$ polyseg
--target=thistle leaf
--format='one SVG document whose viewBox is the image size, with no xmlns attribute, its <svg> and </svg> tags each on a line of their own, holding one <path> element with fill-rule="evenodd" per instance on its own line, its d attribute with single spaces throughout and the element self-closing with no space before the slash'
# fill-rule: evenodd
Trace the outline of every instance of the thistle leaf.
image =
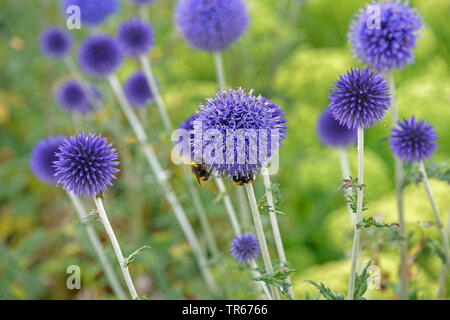
<svg viewBox="0 0 450 320">
<path fill-rule="evenodd" d="M 146 249 L 150 249 L 151 247 L 146 245 L 136 250 L 127 257 L 124 262 L 126 266 L 129 266 L 142 251 Z"/>
</svg>

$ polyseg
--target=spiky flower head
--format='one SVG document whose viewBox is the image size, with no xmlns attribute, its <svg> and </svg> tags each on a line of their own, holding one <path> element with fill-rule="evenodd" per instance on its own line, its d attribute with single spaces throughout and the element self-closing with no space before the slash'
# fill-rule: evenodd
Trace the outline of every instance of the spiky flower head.
<svg viewBox="0 0 450 320">
<path fill-rule="evenodd" d="M 112 185 L 111 181 L 116 178 L 114 174 L 119 171 L 116 167 L 119 164 L 116 149 L 112 148 L 112 144 L 108 144 L 107 140 L 100 135 L 96 135 L 89 133 L 87 136 L 83 133 L 72 136 L 64 141 L 59 147 L 59 152 L 56 153 L 57 160 L 53 163 L 56 170 L 57 183 L 62 185 L 63 189 L 73 192 L 78 196 L 95 196 L 107 190 L 108 186 Z"/>
<path fill-rule="evenodd" d="M 123 57 L 118 41 L 106 34 L 95 34 L 84 39 L 80 46 L 78 57 L 79 63 L 83 71 L 92 76 L 97 77 L 104 77 L 113 73 L 120 65 L 123 59 Z"/>
<path fill-rule="evenodd" d="M 50 26 L 43 30 L 40 35 L 40 46 L 41 50 L 47 57 L 54 58 L 62 58 L 68 54 L 72 47 L 73 40 L 69 32 L 61 27 L 55 26 Z"/>
<path fill-rule="evenodd" d="M 328 108 L 324 111 L 323 111 L 318 120 L 317 127 L 317 133 L 319 138 L 323 144 L 334 147 L 345 147 L 352 144 L 356 142 L 357 136 L 357 130 L 353 129 L 349 129 L 345 126 L 341 125 L 337 120 L 333 118 L 329 109 Z"/>
<path fill-rule="evenodd" d="M 136 18 L 131 18 L 121 23 L 118 28 L 118 34 L 117 38 L 125 54 L 131 56 L 137 57 L 141 55 L 146 54 L 149 50 L 154 44 L 154 34 L 153 29 L 150 24 L 140 19 Z"/>
<path fill-rule="evenodd" d="M 284 113 L 278 104 L 272 102 L 261 95 L 255 96 L 252 89 L 248 94 L 243 88 L 231 89 L 223 89 L 211 98 L 207 98 L 205 104 L 200 106 L 198 119 L 194 123 L 194 161 L 198 162 L 198 154 L 200 149 L 203 162 L 210 168 L 226 178 L 234 181 L 236 177 L 247 177 L 252 178 L 262 166 L 268 164 L 276 153 L 281 142 L 285 138 L 287 121 L 284 117 Z M 202 134 L 198 134 L 197 124 L 201 126 Z"/>
<path fill-rule="evenodd" d="M 68 7 L 75 5 L 79 7 L 81 16 L 81 21 L 87 24 L 95 26 L 95 25 L 99 25 L 105 21 L 108 17 L 116 13 L 119 9 L 120 5 L 119 0 L 62 0 L 62 6 L 65 13 L 68 16 L 73 13 L 67 11 Z"/>
<path fill-rule="evenodd" d="M 398 126 L 392 129 L 393 134 L 390 134 L 390 147 L 398 158 L 402 159 L 407 163 L 421 162 L 432 155 L 437 146 L 434 142 L 438 137 L 432 125 L 422 119 L 417 121 L 414 115 L 411 119 L 403 119 L 403 122 L 399 121 L 397 122 Z"/>
<path fill-rule="evenodd" d="M 91 112 L 95 110 L 95 108 L 91 102 L 93 99 L 97 100 L 101 100 L 102 95 L 100 93 L 93 85 L 87 84 L 84 89 L 80 82 L 76 79 L 67 79 L 59 83 L 54 93 L 55 99 L 60 106 L 67 111 L 70 112 L 85 114 Z M 84 90 L 89 90 L 89 99 Z"/>
<path fill-rule="evenodd" d="M 384 117 L 386 110 L 389 109 L 390 97 L 388 84 L 381 74 L 374 72 L 369 68 L 360 69 L 359 68 L 349 70 L 345 75 L 339 75 L 340 79 L 333 82 L 337 88 L 330 89 L 331 93 L 329 94 L 330 102 L 329 107 L 332 115 L 341 125 L 345 125 L 350 129 L 355 129 L 359 127 L 367 128 L 375 124 Z"/>
<path fill-rule="evenodd" d="M 58 147 L 65 141 L 66 137 L 62 135 L 57 136 L 51 136 L 41 140 L 36 144 L 31 153 L 30 160 L 30 167 L 34 175 L 39 179 L 44 182 L 48 184 L 57 184 L 57 179 L 55 175 L 56 171 L 53 166 L 53 162 L 57 159 L 56 154 L 58 151 Z"/>
<path fill-rule="evenodd" d="M 249 20 L 246 6 L 242 0 L 180 0 L 176 6 L 176 23 L 179 31 L 189 44 L 199 49 L 211 51 L 223 51 L 233 42 L 237 40 L 247 29 Z"/>
<path fill-rule="evenodd" d="M 133 106 L 138 108 L 143 107 L 147 105 L 149 101 L 153 99 L 153 95 L 149 86 L 147 79 L 143 71 L 137 71 L 130 76 L 124 83 L 124 91 L 126 96 L 128 100 Z"/>
<path fill-rule="evenodd" d="M 348 36 L 352 44 L 354 53 L 364 62 L 380 71 L 387 71 L 393 68 L 401 68 L 407 63 L 411 63 L 414 59 L 413 49 L 416 47 L 416 40 L 420 33 L 422 26 L 421 18 L 416 9 L 411 7 L 408 2 L 398 1 L 388 1 L 384 2 L 374 2 L 367 4 L 365 9 L 360 9 L 360 11 L 351 24 Z M 379 11 L 379 18 L 377 15 Z"/>
<path fill-rule="evenodd" d="M 151 3 L 155 1 L 156 0 L 130 0 L 130 2 L 136 5 L 146 5 Z"/>
<path fill-rule="evenodd" d="M 260 247 L 259 242 L 257 237 L 250 233 L 246 233 L 241 235 L 236 236 L 231 245 L 232 246 L 230 250 L 233 257 L 240 263 L 247 263 L 253 260 L 257 259 L 260 253 Z"/>
</svg>

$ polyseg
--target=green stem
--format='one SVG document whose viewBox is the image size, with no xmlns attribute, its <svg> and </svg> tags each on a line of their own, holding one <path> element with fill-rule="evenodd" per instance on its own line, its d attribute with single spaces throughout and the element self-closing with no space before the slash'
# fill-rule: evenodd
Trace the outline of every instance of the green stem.
<svg viewBox="0 0 450 320">
<path fill-rule="evenodd" d="M 217 81 L 219 86 L 219 90 L 226 88 L 226 82 L 224 68 L 222 54 L 221 52 L 214 52 L 214 56 L 215 66 L 217 77 Z"/>
<path fill-rule="evenodd" d="M 447 268 L 450 266 L 450 260 L 449 251 L 448 238 L 446 230 L 443 225 L 438 208 L 436 203 L 429 183 L 428 178 L 423 162 L 419 162 L 419 170 L 422 175 L 423 179 L 423 183 L 428 197 L 433 210 L 434 215 L 436 223 L 436 227 L 438 228 L 440 234 L 444 252 Z"/>
<path fill-rule="evenodd" d="M 278 255 L 281 265 L 284 266 L 287 262 L 283 244 L 279 227 L 277 217 L 275 211 L 275 207 L 274 203 L 270 177 L 269 175 L 269 171 L 267 167 L 263 167 L 261 173 L 262 174 L 265 188 L 267 202 L 270 208 L 269 212 L 269 216 L 273 234 Z M 288 277 L 287 282 L 292 285 L 289 288 L 289 293 L 295 300 L 294 295 L 291 279 L 292 278 Z"/>
<path fill-rule="evenodd" d="M 400 271 L 399 275 L 400 281 L 400 300 L 408 300 L 408 246 L 406 234 L 406 230 L 403 205 L 403 178 L 404 174 L 402 161 L 396 157 L 394 157 L 394 173 L 397 207 L 398 217 L 400 228 L 399 226 L 400 246 Z M 391 112 L 392 126 L 395 127 L 398 120 L 398 112 L 396 104 L 396 96 L 394 76 L 391 70 L 387 75 L 389 82 L 391 98 Z"/>
<path fill-rule="evenodd" d="M 117 259 L 122 272 L 128 289 L 133 300 L 137 299 L 138 297 L 137 293 L 130 275 L 128 267 L 124 258 L 118 242 L 114 232 L 111 226 L 107 216 L 101 199 L 99 196 L 95 196 L 94 199 L 98 212 L 100 220 L 102 223 L 109 238 L 114 250 Z"/>
<path fill-rule="evenodd" d="M 250 206 L 255 227 L 258 239 L 260 246 L 263 259 L 266 271 L 269 276 L 273 276 L 274 273 L 270 256 L 265 237 L 261 219 L 252 183 L 246 183 L 245 186 Z M 272 297 L 276 300 L 280 300 L 280 295 L 278 290 L 275 286 L 270 286 L 272 293 Z"/>
<path fill-rule="evenodd" d="M 107 279 L 115 295 L 121 300 L 126 300 L 127 298 L 125 293 L 122 288 L 110 263 L 107 257 L 103 247 L 99 239 L 95 230 L 92 225 L 88 224 L 85 227 L 86 231 L 101 265 Z M 71 201 L 77 212 L 82 223 L 84 219 L 86 219 L 87 215 L 86 211 L 82 203 L 79 198 L 75 196 L 72 192 L 68 192 L 68 195 Z"/>
<path fill-rule="evenodd" d="M 348 300 L 353 300 L 354 297 L 355 281 L 357 270 L 358 261 L 358 257 L 360 242 L 360 231 L 357 226 L 361 221 L 362 218 L 363 200 L 364 191 L 362 186 L 364 182 L 364 164 L 363 166 L 364 158 L 364 127 L 358 127 L 358 179 L 357 200 L 357 206 L 356 217 L 354 225 L 354 236 L 352 250 L 352 255 L 350 275 L 348 290 Z"/>
</svg>

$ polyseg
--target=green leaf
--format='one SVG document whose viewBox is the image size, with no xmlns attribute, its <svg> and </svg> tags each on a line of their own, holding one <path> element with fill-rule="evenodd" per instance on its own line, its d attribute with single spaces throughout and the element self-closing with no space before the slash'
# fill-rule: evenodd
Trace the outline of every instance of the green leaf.
<svg viewBox="0 0 450 320">
<path fill-rule="evenodd" d="M 358 229 L 364 228 L 368 228 L 372 226 L 379 228 L 388 227 L 386 228 L 395 227 L 399 227 L 401 226 L 397 223 L 381 223 L 376 221 L 373 216 L 369 216 L 367 217 L 363 217 L 362 222 L 358 223 L 357 226 Z"/>
<path fill-rule="evenodd" d="M 329 288 L 324 284 L 321 281 L 320 285 L 315 282 L 311 280 L 306 280 L 304 281 L 311 284 L 318 289 L 320 294 L 327 300 L 343 300 L 345 299 L 344 295 L 336 291 L 334 291 Z"/>
<path fill-rule="evenodd" d="M 146 245 L 136 250 L 127 257 L 124 261 L 126 266 L 129 266 L 142 251 L 146 249 L 150 249 L 151 247 Z"/>
<path fill-rule="evenodd" d="M 371 266 L 373 261 L 369 260 L 367 264 L 365 266 L 362 271 L 359 275 L 357 273 L 355 280 L 355 286 L 353 298 L 355 300 L 365 300 L 364 295 L 367 290 L 368 286 L 368 281 L 370 277 L 370 275 L 368 271 L 369 266 Z"/>
</svg>

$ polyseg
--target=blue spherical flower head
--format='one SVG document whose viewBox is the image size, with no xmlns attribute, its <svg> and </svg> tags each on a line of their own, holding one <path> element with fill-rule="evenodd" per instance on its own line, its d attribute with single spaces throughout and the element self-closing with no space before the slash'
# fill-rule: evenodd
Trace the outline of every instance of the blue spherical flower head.
<svg viewBox="0 0 450 320">
<path fill-rule="evenodd" d="M 333 147 L 346 147 L 352 144 L 354 144 L 357 138 L 357 130 L 353 129 L 349 129 L 345 126 L 341 125 L 337 120 L 333 118 L 329 109 L 326 109 L 320 116 L 318 120 L 317 127 L 317 132 L 318 136 L 322 142 L 326 145 Z"/>
<path fill-rule="evenodd" d="M 262 166 L 268 164 L 276 153 L 283 139 L 285 139 L 286 129 L 284 113 L 278 104 L 274 103 L 260 95 L 255 97 L 252 90 L 248 93 L 241 88 L 235 89 L 229 88 L 216 93 L 215 97 L 206 99 L 206 103 L 200 106 L 199 118 L 194 122 L 194 161 L 198 162 L 198 155 L 200 150 L 202 159 L 206 167 L 235 182 L 245 180 L 252 181 L 254 177 Z M 200 127 L 202 132 L 198 134 Z M 199 130 L 195 127 L 199 125 Z"/>
<path fill-rule="evenodd" d="M 68 79 L 61 82 L 58 86 L 55 91 L 55 99 L 60 106 L 67 111 L 70 112 L 85 114 L 89 112 L 95 111 L 95 109 L 91 102 L 93 98 L 100 101 L 101 97 L 100 91 L 96 90 L 94 86 L 89 85 L 84 89 L 89 90 L 89 99 L 86 95 L 82 85 L 78 80 L 74 79 Z"/>
<path fill-rule="evenodd" d="M 51 58 L 61 58 L 67 55 L 71 49 L 73 40 L 69 32 L 64 29 L 60 27 L 54 26 L 50 26 L 43 31 L 40 36 L 40 43 L 41 51 L 47 56 Z"/>
<path fill-rule="evenodd" d="M 408 2 L 392 1 L 385 2 L 374 2 L 366 5 L 366 10 L 362 9 L 350 26 L 350 31 L 348 36 L 352 44 L 354 53 L 365 63 L 370 65 L 380 71 L 387 71 L 393 68 L 402 68 L 405 64 L 413 61 L 414 57 L 413 50 L 416 46 L 416 40 L 419 35 L 422 24 L 421 18 L 416 10 L 409 6 Z M 378 9 L 380 14 L 378 21 L 376 15 Z M 375 7 L 375 11 L 370 9 Z"/>
<path fill-rule="evenodd" d="M 146 5 L 151 3 L 155 1 L 156 0 L 130 0 L 130 2 L 136 5 Z"/>
<path fill-rule="evenodd" d="M 67 13 L 67 7 L 74 5 L 80 7 L 81 21 L 87 24 L 95 26 L 95 25 L 99 25 L 105 21 L 108 17 L 116 13 L 119 9 L 120 5 L 119 0 L 62 0 L 62 5 L 64 12 L 68 15 L 72 13 Z"/>
<path fill-rule="evenodd" d="M 51 136 L 38 142 L 33 149 L 30 158 L 30 166 L 34 175 L 39 179 L 44 182 L 48 184 L 57 184 L 57 179 L 55 175 L 56 171 L 53 166 L 53 162 L 57 159 L 56 154 L 58 151 L 58 147 L 65 141 L 66 137 L 62 135 L 58 136 Z"/>
<path fill-rule="evenodd" d="M 242 0 L 180 0 L 176 7 L 176 23 L 181 34 L 191 45 L 199 49 L 211 51 L 221 51 L 226 49 L 231 43 L 235 41 L 244 33 L 248 26 L 249 19 L 246 7 Z"/>
<path fill-rule="evenodd" d="M 153 45 L 154 43 L 154 35 L 153 30 L 150 24 L 141 20 L 137 18 L 132 18 L 121 23 L 118 28 L 118 40 L 125 54 L 131 56 L 137 57 L 146 54 Z"/>
<path fill-rule="evenodd" d="M 151 91 L 145 75 L 143 71 L 137 71 L 128 78 L 124 84 L 124 91 L 126 96 L 128 100 L 133 106 L 138 108 L 143 107 L 147 105 L 149 101 L 153 99 L 153 95 Z"/>
<path fill-rule="evenodd" d="M 403 122 L 397 121 L 398 127 L 392 129 L 393 133 L 390 136 L 390 147 L 394 152 L 394 154 L 407 163 L 421 162 L 432 155 L 437 146 L 434 142 L 438 137 L 433 127 L 427 122 L 423 120 L 416 120 L 414 115 L 411 119 L 403 119 Z"/>
<path fill-rule="evenodd" d="M 390 99 L 388 83 L 381 75 L 368 68 L 359 69 L 352 69 L 345 74 L 340 76 L 339 80 L 334 82 L 337 88 L 330 89 L 331 93 L 329 95 L 330 100 L 329 108 L 332 115 L 341 125 L 345 125 L 350 129 L 355 129 L 359 127 L 367 128 L 375 124 L 384 117 L 386 111 L 389 107 Z"/>
<path fill-rule="evenodd" d="M 104 77 L 113 73 L 120 65 L 123 59 L 122 53 L 118 43 L 115 39 L 110 36 L 102 34 L 98 34 L 87 37 L 81 44 L 78 55 L 78 61 L 83 71 L 92 76 L 97 77 Z"/>
<path fill-rule="evenodd" d="M 257 237 L 250 233 L 246 233 L 235 237 L 231 245 L 232 246 L 230 250 L 235 260 L 238 260 L 239 263 L 247 263 L 253 260 L 257 259 L 260 253 L 260 246 Z"/>
<path fill-rule="evenodd" d="M 112 148 L 112 144 L 108 144 L 107 140 L 102 136 L 89 133 L 87 136 L 83 133 L 77 135 L 73 135 L 59 146 L 59 152 L 56 153 L 57 160 L 53 163 L 56 170 L 57 183 L 62 185 L 65 190 L 72 192 L 78 196 L 95 196 L 107 190 L 108 186 L 112 185 L 111 181 L 116 178 L 114 174 L 119 171 L 116 167 L 119 164 L 116 149 Z"/>
</svg>

